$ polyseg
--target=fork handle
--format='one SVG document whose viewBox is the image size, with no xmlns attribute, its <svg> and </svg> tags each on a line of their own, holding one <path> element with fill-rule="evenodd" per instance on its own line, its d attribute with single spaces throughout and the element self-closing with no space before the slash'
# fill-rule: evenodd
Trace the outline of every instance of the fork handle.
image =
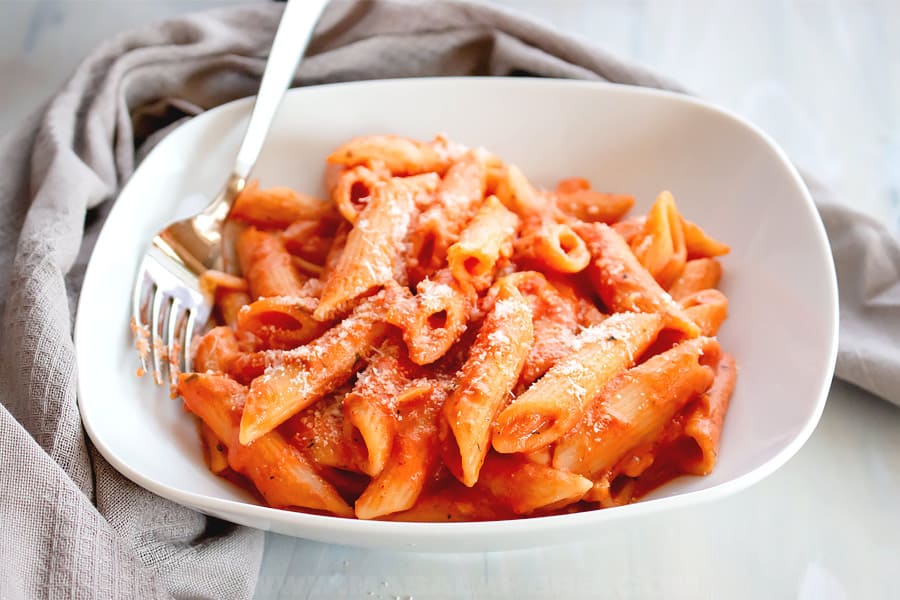
<svg viewBox="0 0 900 600">
<path fill-rule="evenodd" d="M 292 82 L 299 62 L 309 42 L 316 24 L 329 0 L 288 0 L 281 18 L 266 65 L 244 138 L 239 149 L 231 179 L 242 179 L 238 187 L 242 188 L 258 158 L 272 121 L 280 104 L 284 94 Z"/>
</svg>

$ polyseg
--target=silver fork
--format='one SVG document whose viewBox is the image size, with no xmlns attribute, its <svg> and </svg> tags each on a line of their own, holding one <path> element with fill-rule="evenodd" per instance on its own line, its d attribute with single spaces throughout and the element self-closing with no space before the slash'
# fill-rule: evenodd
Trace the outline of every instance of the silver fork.
<svg viewBox="0 0 900 600">
<path fill-rule="evenodd" d="M 178 373 L 191 370 L 191 342 L 196 331 L 205 324 L 211 313 L 213 300 L 200 290 L 199 277 L 206 271 L 212 269 L 224 270 L 223 226 L 236 196 L 244 189 L 250 172 L 257 160 L 272 120 L 285 92 L 292 81 L 298 63 L 308 43 L 314 28 L 328 0 L 288 0 L 274 39 L 244 138 L 238 151 L 233 169 L 223 189 L 205 209 L 193 217 L 170 224 L 155 236 L 139 267 L 133 294 L 131 327 L 141 362 L 141 372 L 151 371 L 156 384 L 176 382 Z"/>
</svg>

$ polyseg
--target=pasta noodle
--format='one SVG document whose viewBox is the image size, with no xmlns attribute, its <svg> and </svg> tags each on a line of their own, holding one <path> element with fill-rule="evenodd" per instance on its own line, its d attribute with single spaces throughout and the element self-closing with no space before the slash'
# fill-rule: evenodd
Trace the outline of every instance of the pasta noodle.
<svg viewBox="0 0 900 600">
<path fill-rule="evenodd" d="M 588 270 L 589 277 L 604 304 L 614 312 L 631 311 L 661 314 L 665 316 L 668 324 L 683 331 L 686 335 L 695 336 L 699 334 L 699 329 L 665 290 L 656 281 L 638 260 L 622 237 L 611 228 L 602 224 L 583 224 L 578 230 L 591 247 L 593 261 Z"/>
<path fill-rule="evenodd" d="M 567 432 L 575 424 L 606 382 L 615 374 L 631 366 L 636 358 L 646 350 L 662 328 L 662 319 L 656 314 L 623 313 L 610 318 L 599 325 L 585 330 L 577 340 L 576 352 L 560 360 L 540 379 L 519 396 L 498 416 L 493 433 L 493 446 L 500 453 L 530 452 L 546 446 Z"/>
<path fill-rule="evenodd" d="M 250 226 L 239 235 L 237 247 L 238 258 L 252 297 L 285 296 L 301 296 L 305 278 L 298 273 L 292 263 L 291 257 L 280 238 L 273 234 Z"/>
<path fill-rule="evenodd" d="M 466 329 L 470 312 L 478 299 L 473 288 L 461 285 L 453 278 L 448 269 L 443 269 L 432 278 L 421 281 L 416 285 L 416 293 L 413 297 L 403 288 L 395 288 L 395 297 L 386 316 L 388 322 L 401 328 L 411 361 L 421 365 L 431 364 L 445 355 Z"/>
<path fill-rule="evenodd" d="M 579 423 L 558 442 L 554 450 L 553 465 L 589 477 L 604 475 L 618 464 L 627 452 L 656 437 L 678 410 L 695 395 L 708 389 L 713 380 L 713 370 L 704 364 L 716 360 L 719 352 L 717 342 L 709 338 L 695 338 L 651 358 L 639 365 L 620 374 L 606 385 L 595 398 L 590 408 L 580 419 Z"/>
<path fill-rule="evenodd" d="M 397 261 L 400 255 L 400 247 L 406 236 L 415 206 L 415 194 L 430 191 L 435 185 L 436 177 L 423 176 L 416 178 L 394 178 L 376 187 L 372 197 L 360 213 L 333 270 L 328 271 L 328 276 L 325 280 L 321 300 L 314 314 L 317 320 L 328 320 L 346 310 L 350 302 L 393 279 Z"/>
<path fill-rule="evenodd" d="M 447 260 L 452 275 L 462 285 L 468 285 L 478 289 L 487 289 L 493 277 L 496 266 L 501 259 L 508 258 L 512 252 L 512 245 L 519 219 L 495 197 L 491 196 L 484 203 L 479 211 L 462 233 L 459 240 L 448 249 Z"/>
<path fill-rule="evenodd" d="M 567 224 L 556 222 L 546 215 L 529 217 L 525 222 L 521 236 L 517 241 L 518 259 L 533 262 L 544 270 L 566 273 L 577 273 L 586 268 L 591 258 L 585 243 Z"/>
<path fill-rule="evenodd" d="M 529 304 L 532 316 L 533 342 L 524 363 L 516 390 L 526 387 L 543 375 L 548 369 L 564 357 L 572 353 L 576 344 L 575 335 L 580 325 L 578 310 L 577 299 L 565 297 L 538 271 L 520 271 L 505 277 L 503 280 L 515 286 Z"/>
<path fill-rule="evenodd" d="M 664 289 L 668 288 L 676 278 L 680 277 L 687 259 L 684 228 L 670 191 L 664 191 L 659 196 L 649 212 L 642 229 L 630 243 L 636 257 Z"/>
<path fill-rule="evenodd" d="M 728 247 L 682 215 L 671 192 L 661 192 L 646 215 L 628 216 L 634 197 L 595 190 L 588 180 L 569 176 L 549 191 L 529 180 L 521 169 L 482 149 L 468 149 L 441 136 L 427 142 L 389 135 L 354 138 L 327 156 L 325 201 L 287 188 L 261 188 L 255 181 L 239 195 L 231 214 L 240 276 L 211 271 L 201 277 L 201 288 L 215 304 L 214 323 L 192 341 L 193 372 L 180 374 L 175 389 L 195 418 L 204 460 L 212 473 L 246 484 L 269 506 L 348 517 L 400 521 L 468 521 L 522 518 L 609 507 L 631 502 L 679 474 L 706 475 L 714 468 L 730 399 L 736 384 L 737 364 L 715 337 L 728 316 L 728 297 L 718 287 Z"/>
<path fill-rule="evenodd" d="M 590 181 L 579 178 L 572 178 L 559 182 L 554 196 L 557 209 L 569 217 L 586 222 L 592 222 L 617 223 L 631 209 L 634 203 L 634 197 L 626 195 L 605 193 L 591 189 Z"/>
<path fill-rule="evenodd" d="M 504 279 L 498 282 L 497 300 L 485 320 L 462 368 L 460 380 L 443 407 L 442 434 L 445 464 L 464 485 L 471 487 L 478 481 L 479 473 L 490 446 L 491 424 L 499 411 L 505 404 L 519 376 L 533 342 L 532 314 L 528 303 L 511 283 Z"/>
<path fill-rule="evenodd" d="M 248 444 L 273 429 L 288 418 L 339 387 L 354 374 L 356 366 L 384 336 L 385 329 L 378 321 L 377 311 L 379 302 L 375 299 L 362 304 L 348 317 L 311 343 L 280 354 L 275 354 L 262 375 L 252 380 L 242 416 L 240 438 L 241 444 Z"/>
<path fill-rule="evenodd" d="M 682 273 L 674 282 L 667 292 L 676 300 L 680 301 L 687 296 L 706 289 L 716 288 L 722 275 L 721 263 L 716 258 L 699 258 L 686 261 Z"/>
<path fill-rule="evenodd" d="M 351 429 L 358 431 L 366 450 L 362 471 L 374 478 L 384 469 L 391 452 L 398 426 L 398 414 L 399 400 L 412 389 L 417 389 L 415 379 L 420 375 L 415 366 L 405 357 L 400 344 L 396 339 L 388 338 L 367 366 L 359 375 L 351 391 L 343 400 L 344 416 Z"/>
<path fill-rule="evenodd" d="M 259 188 L 258 182 L 253 181 L 236 198 L 230 214 L 230 218 L 248 223 L 263 228 L 284 228 L 299 220 L 320 221 L 326 222 L 335 220 L 337 216 L 335 206 L 331 203 L 301 194 L 291 189 L 282 187 L 263 190 Z"/>
<path fill-rule="evenodd" d="M 461 230 L 475 214 L 484 199 L 486 183 L 486 169 L 483 158 L 479 153 L 469 152 L 449 168 L 441 183 L 432 203 L 428 205 L 418 218 L 411 240 L 411 255 L 408 262 L 412 281 L 419 281 L 439 270 L 446 260 L 448 248 L 458 240 Z"/>
<path fill-rule="evenodd" d="M 190 373 L 180 375 L 178 387 L 188 409 L 197 415 L 226 446 L 229 467 L 247 476 L 270 505 L 284 507 L 299 507 L 325 511 L 342 516 L 352 516 L 352 511 L 336 490 L 321 477 L 305 455 L 277 432 L 267 434 L 248 447 L 238 442 L 238 423 L 246 396 L 246 388 L 223 375 Z"/>
</svg>

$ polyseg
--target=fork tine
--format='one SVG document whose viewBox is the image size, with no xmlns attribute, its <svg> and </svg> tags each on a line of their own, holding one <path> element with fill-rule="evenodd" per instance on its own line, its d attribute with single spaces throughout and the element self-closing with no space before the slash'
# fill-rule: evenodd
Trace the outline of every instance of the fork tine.
<svg viewBox="0 0 900 600">
<path fill-rule="evenodd" d="M 166 350 L 164 339 L 166 320 L 168 313 L 169 299 L 158 285 L 154 292 L 151 311 L 150 323 L 151 345 L 151 355 L 154 381 L 159 385 L 163 385 L 164 379 L 163 369 L 167 367 L 165 357 L 162 356 Z"/>
<path fill-rule="evenodd" d="M 168 318 L 166 341 L 168 370 L 169 372 L 169 382 L 172 387 L 176 385 L 178 376 L 184 367 L 182 361 L 184 342 L 181 336 L 183 332 L 187 314 L 189 311 L 182 301 L 173 296 Z"/>
<path fill-rule="evenodd" d="M 148 357 L 150 353 L 150 336 L 147 315 L 147 307 L 150 295 L 154 286 L 146 271 L 142 268 L 133 288 L 131 329 L 135 342 L 135 347 L 138 353 L 141 365 L 138 371 L 138 376 L 142 376 L 149 370 Z"/>
<path fill-rule="evenodd" d="M 192 372 L 192 343 L 194 334 L 194 330 L 197 324 L 196 312 L 192 310 L 188 310 L 185 326 L 183 352 L 184 372 Z"/>
</svg>

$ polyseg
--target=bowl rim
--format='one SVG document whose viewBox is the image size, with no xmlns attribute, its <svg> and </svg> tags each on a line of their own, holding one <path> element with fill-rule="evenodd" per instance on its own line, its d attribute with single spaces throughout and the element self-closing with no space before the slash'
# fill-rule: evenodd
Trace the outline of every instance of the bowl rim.
<svg viewBox="0 0 900 600">
<path fill-rule="evenodd" d="M 286 93 L 290 96 L 323 93 L 336 89 L 352 90 L 374 86 L 411 87 L 443 85 L 584 88 L 619 94 L 655 97 L 711 112 L 736 124 L 762 141 L 781 162 L 810 214 L 818 249 L 828 261 L 827 304 L 830 331 L 826 370 L 814 391 L 816 403 L 802 427 L 788 443 L 762 464 L 741 475 L 706 488 L 611 508 L 567 514 L 494 521 L 455 522 L 401 522 L 353 519 L 281 509 L 235 500 L 214 497 L 172 486 L 145 475 L 119 456 L 98 431 L 91 419 L 90 400 L 86 404 L 82 361 L 77 361 L 77 401 L 83 425 L 94 446 L 117 471 L 138 485 L 160 496 L 205 513 L 223 517 L 234 522 L 257 527 L 262 520 L 273 530 L 285 531 L 271 525 L 284 522 L 304 529 L 304 534 L 290 533 L 296 537 L 364 546 L 414 547 L 437 539 L 447 543 L 463 540 L 471 535 L 490 533 L 499 537 L 496 545 L 503 546 L 503 539 L 516 534 L 571 531 L 611 520 L 619 520 L 722 498 L 753 485 L 783 466 L 806 443 L 821 418 L 830 388 L 838 351 L 838 292 L 833 258 L 823 223 L 804 181 L 786 154 L 770 136 L 751 122 L 720 106 L 686 94 L 653 88 L 599 81 L 521 77 L 423 77 L 353 81 L 292 88 Z M 202 128 L 219 113 L 249 107 L 253 100 L 251 96 L 221 104 L 190 119 L 175 129 Z M 76 357 L 84 352 L 90 326 L 81 316 L 85 295 L 80 295 L 75 317 L 74 338 Z M 172 131 L 152 149 L 118 193 L 116 199 L 130 192 L 134 176 L 150 156 L 167 150 L 173 139 Z M 97 277 L 93 251 L 81 286 Z M 385 535 L 391 538 L 368 544 L 356 538 Z M 97 247 L 108 232 L 105 223 L 97 239 Z M 107 219 L 123 206 L 115 201 Z M 546 542 L 537 540 L 529 545 L 541 545 Z"/>
</svg>

